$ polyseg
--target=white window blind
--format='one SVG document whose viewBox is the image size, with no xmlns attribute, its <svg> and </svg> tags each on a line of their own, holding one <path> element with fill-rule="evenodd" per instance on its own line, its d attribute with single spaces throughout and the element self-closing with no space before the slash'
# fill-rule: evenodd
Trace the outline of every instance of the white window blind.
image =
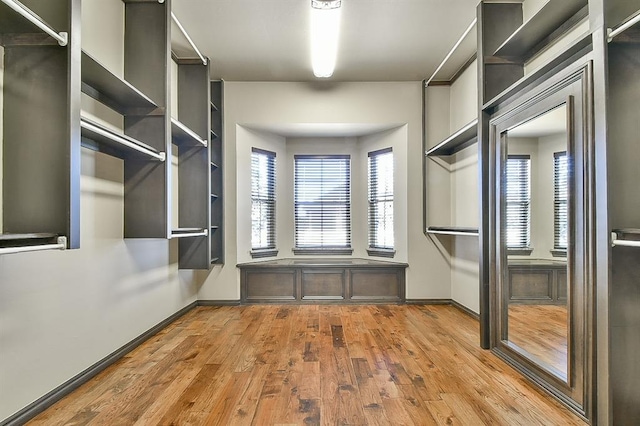
<svg viewBox="0 0 640 426">
<path fill-rule="evenodd" d="M 368 161 L 369 176 L 369 247 L 377 249 L 394 249 L 394 207 L 393 203 L 394 193 L 394 178 L 393 155 L 392 148 L 382 150 L 369 153 L 369 163 Z"/>
<path fill-rule="evenodd" d="M 268 249 L 275 249 L 276 239 L 276 219 L 275 215 L 276 201 L 275 186 L 276 182 L 275 171 L 275 166 L 276 154 L 268 151 L 253 148 L 251 159 L 251 191 L 252 209 L 251 213 L 252 223 L 252 238 L 251 242 L 253 250 Z"/>
<path fill-rule="evenodd" d="M 528 249 L 530 245 L 530 156 L 526 155 L 509 155 L 506 164 L 506 240 L 508 249 Z"/>
<path fill-rule="evenodd" d="M 554 245 L 554 249 L 559 250 L 567 250 L 568 221 L 568 158 L 566 152 L 558 152 L 554 154 Z"/>
<path fill-rule="evenodd" d="M 351 249 L 350 210 L 350 157 L 342 155 L 325 156 L 298 155 L 294 157 L 295 169 L 294 185 L 295 233 L 295 245 L 297 249 Z"/>
</svg>

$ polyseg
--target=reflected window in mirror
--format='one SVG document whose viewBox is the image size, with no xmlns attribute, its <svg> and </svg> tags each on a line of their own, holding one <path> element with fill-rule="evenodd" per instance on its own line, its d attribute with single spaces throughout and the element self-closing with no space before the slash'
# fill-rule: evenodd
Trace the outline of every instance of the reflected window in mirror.
<svg viewBox="0 0 640 426">
<path fill-rule="evenodd" d="M 506 239 L 508 251 L 513 254 L 529 254 L 531 250 L 531 185 L 530 181 L 531 171 L 531 159 L 529 155 L 509 155 L 506 164 Z"/>
<path fill-rule="evenodd" d="M 554 247 L 551 253 L 555 256 L 566 256 L 567 246 L 568 224 L 568 159 L 566 151 L 554 152 L 554 163 L 553 167 L 554 171 Z"/>
</svg>

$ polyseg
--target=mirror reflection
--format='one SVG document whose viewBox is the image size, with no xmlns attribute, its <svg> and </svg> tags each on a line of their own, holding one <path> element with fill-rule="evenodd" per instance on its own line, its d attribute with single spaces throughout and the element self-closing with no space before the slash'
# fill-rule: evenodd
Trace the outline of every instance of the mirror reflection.
<svg viewBox="0 0 640 426">
<path fill-rule="evenodd" d="M 568 283 L 567 260 L 568 238 L 568 187 L 569 165 L 567 154 L 567 105 L 562 105 L 506 132 L 506 161 L 502 176 L 503 211 L 502 230 L 502 257 L 507 267 L 503 279 L 507 327 L 507 340 L 533 361 L 565 381 L 567 380 L 568 360 L 568 333 L 569 327 L 567 287 Z"/>
</svg>

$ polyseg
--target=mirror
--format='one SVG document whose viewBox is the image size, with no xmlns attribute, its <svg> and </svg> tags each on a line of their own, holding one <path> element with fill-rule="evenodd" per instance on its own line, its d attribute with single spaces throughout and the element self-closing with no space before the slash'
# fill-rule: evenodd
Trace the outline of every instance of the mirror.
<svg viewBox="0 0 640 426">
<path fill-rule="evenodd" d="M 531 360 L 566 383 L 569 361 L 568 354 L 569 318 L 568 313 L 567 282 L 568 180 L 569 172 L 568 149 L 567 106 L 563 104 L 532 119 L 519 124 L 503 133 L 505 163 L 502 174 L 501 192 L 505 201 L 502 205 L 501 242 L 506 268 L 503 286 L 507 342 Z"/>
<path fill-rule="evenodd" d="M 594 304 L 594 234 L 595 213 L 594 146 L 591 133 L 590 65 L 553 74 L 493 108 L 489 119 L 488 154 L 486 162 L 488 203 L 487 240 L 490 311 L 490 343 L 492 351 L 526 376 L 585 418 L 589 418 L 593 400 L 594 331 L 595 325 L 592 308 Z"/>
</svg>

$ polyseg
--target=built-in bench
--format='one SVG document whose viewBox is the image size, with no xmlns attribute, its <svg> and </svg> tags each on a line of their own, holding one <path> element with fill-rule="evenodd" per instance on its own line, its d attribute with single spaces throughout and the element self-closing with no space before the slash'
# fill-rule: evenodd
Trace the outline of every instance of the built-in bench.
<svg viewBox="0 0 640 426">
<path fill-rule="evenodd" d="M 520 259 L 516 260 L 509 260 L 508 265 L 508 296 L 509 303 L 520 304 L 552 304 L 565 305 L 567 302 L 567 262 L 563 261 L 540 259 Z"/>
<path fill-rule="evenodd" d="M 283 259 L 237 264 L 241 271 L 241 303 L 401 303 L 405 301 L 405 270 L 408 265 L 403 263 L 353 258 L 347 259 Z"/>
</svg>

